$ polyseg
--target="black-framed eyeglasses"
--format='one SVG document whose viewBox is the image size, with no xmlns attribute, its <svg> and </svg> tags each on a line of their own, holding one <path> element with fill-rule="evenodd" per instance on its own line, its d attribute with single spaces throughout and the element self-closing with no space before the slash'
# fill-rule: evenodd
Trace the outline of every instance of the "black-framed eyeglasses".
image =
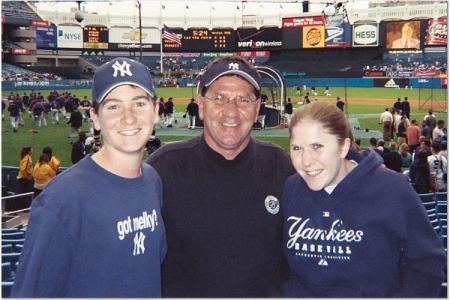
<svg viewBox="0 0 450 300">
<path fill-rule="evenodd" d="M 225 106 L 230 101 L 235 102 L 238 107 L 249 107 L 253 105 L 257 100 L 258 99 L 252 99 L 248 97 L 241 97 L 231 98 L 223 96 L 224 95 L 216 94 L 218 95 L 214 95 L 211 97 L 203 96 L 206 100 L 212 101 L 218 106 Z"/>
</svg>

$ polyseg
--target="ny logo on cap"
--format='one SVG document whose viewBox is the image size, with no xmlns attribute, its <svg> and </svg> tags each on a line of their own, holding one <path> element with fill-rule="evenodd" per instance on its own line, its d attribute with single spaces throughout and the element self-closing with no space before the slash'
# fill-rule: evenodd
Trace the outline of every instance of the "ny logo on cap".
<svg viewBox="0 0 450 300">
<path fill-rule="evenodd" d="M 229 69 L 235 70 L 239 70 L 239 64 L 237 63 L 229 63 Z"/>
<path fill-rule="evenodd" d="M 126 75 L 132 76 L 132 74 L 130 70 L 130 64 L 129 64 L 125 61 L 121 64 L 117 61 L 111 66 L 114 68 L 114 72 L 113 76 L 116 77 L 117 77 L 118 74 L 116 73 L 120 72 L 120 76 L 122 76 L 122 77 Z"/>
</svg>

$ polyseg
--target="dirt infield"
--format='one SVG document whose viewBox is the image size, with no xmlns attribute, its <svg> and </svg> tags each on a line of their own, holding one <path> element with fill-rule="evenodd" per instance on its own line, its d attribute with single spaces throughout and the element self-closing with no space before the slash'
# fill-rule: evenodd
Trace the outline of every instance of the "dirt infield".
<svg viewBox="0 0 450 300">
<path fill-rule="evenodd" d="M 347 98 L 347 105 L 352 104 L 375 106 L 383 105 L 384 106 L 389 107 L 393 106 L 395 100 L 389 99 L 372 99 L 366 98 L 362 99 L 358 98 Z M 174 101 L 177 104 L 187 104 L 190 102 L 190 98 L 175 98 Z M 439 101 L 433 100 L 436 108 L 440 106 L 447 110 L 447 101 Z M 328 97 L 324 98 L 317 98 L 321 101 L 326 101 L 332 103 L 336 103 L 336 98 L 332 97 Z M 419 100 L 407 99 L 411 106 L 415 107 L 419 107 Z M 292 97 L 291 95 L 292 102 L 297 103 L 303 101 L 303 97 Z M 420 103 L 422 105 L 426 104 L 426 108 L 430 106 L 430 102 L 425 103 L 427 100 L 421 100 Z"/>
<path fill-rule="evenodd" d="M 378 106 L 382 105 L 388 107 L 390 107 L 396 102 L 391 99 L 372 99 L 366 98 L 362 99 L 358 98 L 347 98 L 347 105 L 353 104 L 373 106 Z M 408 99 L 408 101 L 412 107 L 419 107 L 419 105 L 425 105 L 426 108 L 429 108 L 431 104 L 428 100 L 421 100 L 421 101 L 413 99 Z M 438 111 L 441 107 L 447 110 L 447 101 L 439 100 L 440 101 L 434 100 L 433 101 L 434 106 Z M 174 100 L 175 104 L 186 104 L 190 103 L 190 98 L 175 98 Z M 336 102 L 336 97 L 327 97 L 325 98 L 317 98 L 321 101 L 326 101 L 332 103 Z M 291 95 L 292 102 L 297 103 L 303 101 L 304 97 L 292 97 Z M 8 104 L 7 96 L 3 96 L 3 101 Z"/>
</svg>

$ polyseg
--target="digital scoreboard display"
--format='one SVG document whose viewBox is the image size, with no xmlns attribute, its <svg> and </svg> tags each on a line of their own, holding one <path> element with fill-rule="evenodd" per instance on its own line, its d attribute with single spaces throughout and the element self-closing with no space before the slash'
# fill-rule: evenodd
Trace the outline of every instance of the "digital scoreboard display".
<svg viewBox="0 0 450 300">
<path fill-rule="evenodd" d="M 100 49 L 108 49 L 108 42 L 109 30 L 107 27 L 95 26 L 87 26 L 83 28 L 83 48 Z"/>
<path fill-rule="evenodd" d="M 235 31 L 231 29 L 215 29 L 211 30 L 205 29 L 190 29 L 186 30 L 178 29 L 172 29 L 172 31 L 180 37 L 181 45 L 179 45 L 167 39 L 163 39 L 163 49 L 168 51 L 173 50 L 180 51 L 235 51 L 236 37 Z"/>
</svg>

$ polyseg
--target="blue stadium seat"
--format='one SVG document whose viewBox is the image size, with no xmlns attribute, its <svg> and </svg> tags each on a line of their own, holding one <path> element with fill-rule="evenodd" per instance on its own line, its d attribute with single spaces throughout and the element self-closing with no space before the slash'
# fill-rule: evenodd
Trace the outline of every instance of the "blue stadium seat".
<svg viewBox="0 0 450 300">
<path fill-rule="evenodd" d="M 24 239 L 25 235 L 25 232 L 23 231 L 19 231 L 15 232 L 7 233 L 2 233 L 2 239 Z"/>
<path fill-rule="evenodd" d="M 14 281 L 14 274 L 13 274 L 11 265 L 8 261 L 7 263 L 2 263 L 2 282 L 9 281 Z"/>
<path fill-rule="evenodd" d="M 12 244 L 13 247 L 13 249 L 16 244 L 21 244 L 23 245 L 25 241 L 25 239 L 2 239 L 2 245 Z"/>
<path fill-rule="evenodd" d="M 6 245 L 2 245 L 2 253 L 12 253 L 13 251 L 13 245 L 11 244 L 4 244 Z"/>
<path fill-rule="evenodd" d="M 447 202 L 447 192 L 437 192 L 434 194 L 436 201 L 443 201 Z"/>
<path fill-rule="evenodd" d="M 420 199 L 421 199 L 431 223 L 437 234 L 440 235 L 441 229 L 440 223 L 439 221 L 437 207 L 437 203 L 435 199 L 434 193 L 430 193 L 426 194 L 419 194 Z"/>
<path fill-rule="evenodd" d="M 15 244 L 13 248 L 13 252 L 16 253 L 21 253 L 23 248 L 23 244 Z"/>
<path fill-rule="evenodd" d="M 12 289 L 14 283 L 12 282 L 2 282 L 2 298 L 9 298 L 11 293 Z"/>
<path fill-rule="evenodd" d="M 3 228 L 2 230 L 2 234 L 5 233 L 13 233 L 19 231 L 19 229 L 17 228 Z"/>
<path fill-rule="evenodd" d="M 16 264 L 19 260 L 21 253 L 2 253 L 2 264 L 5 263 L 10 263 L 13 269 L 14 272 Z"/>
</svg>

